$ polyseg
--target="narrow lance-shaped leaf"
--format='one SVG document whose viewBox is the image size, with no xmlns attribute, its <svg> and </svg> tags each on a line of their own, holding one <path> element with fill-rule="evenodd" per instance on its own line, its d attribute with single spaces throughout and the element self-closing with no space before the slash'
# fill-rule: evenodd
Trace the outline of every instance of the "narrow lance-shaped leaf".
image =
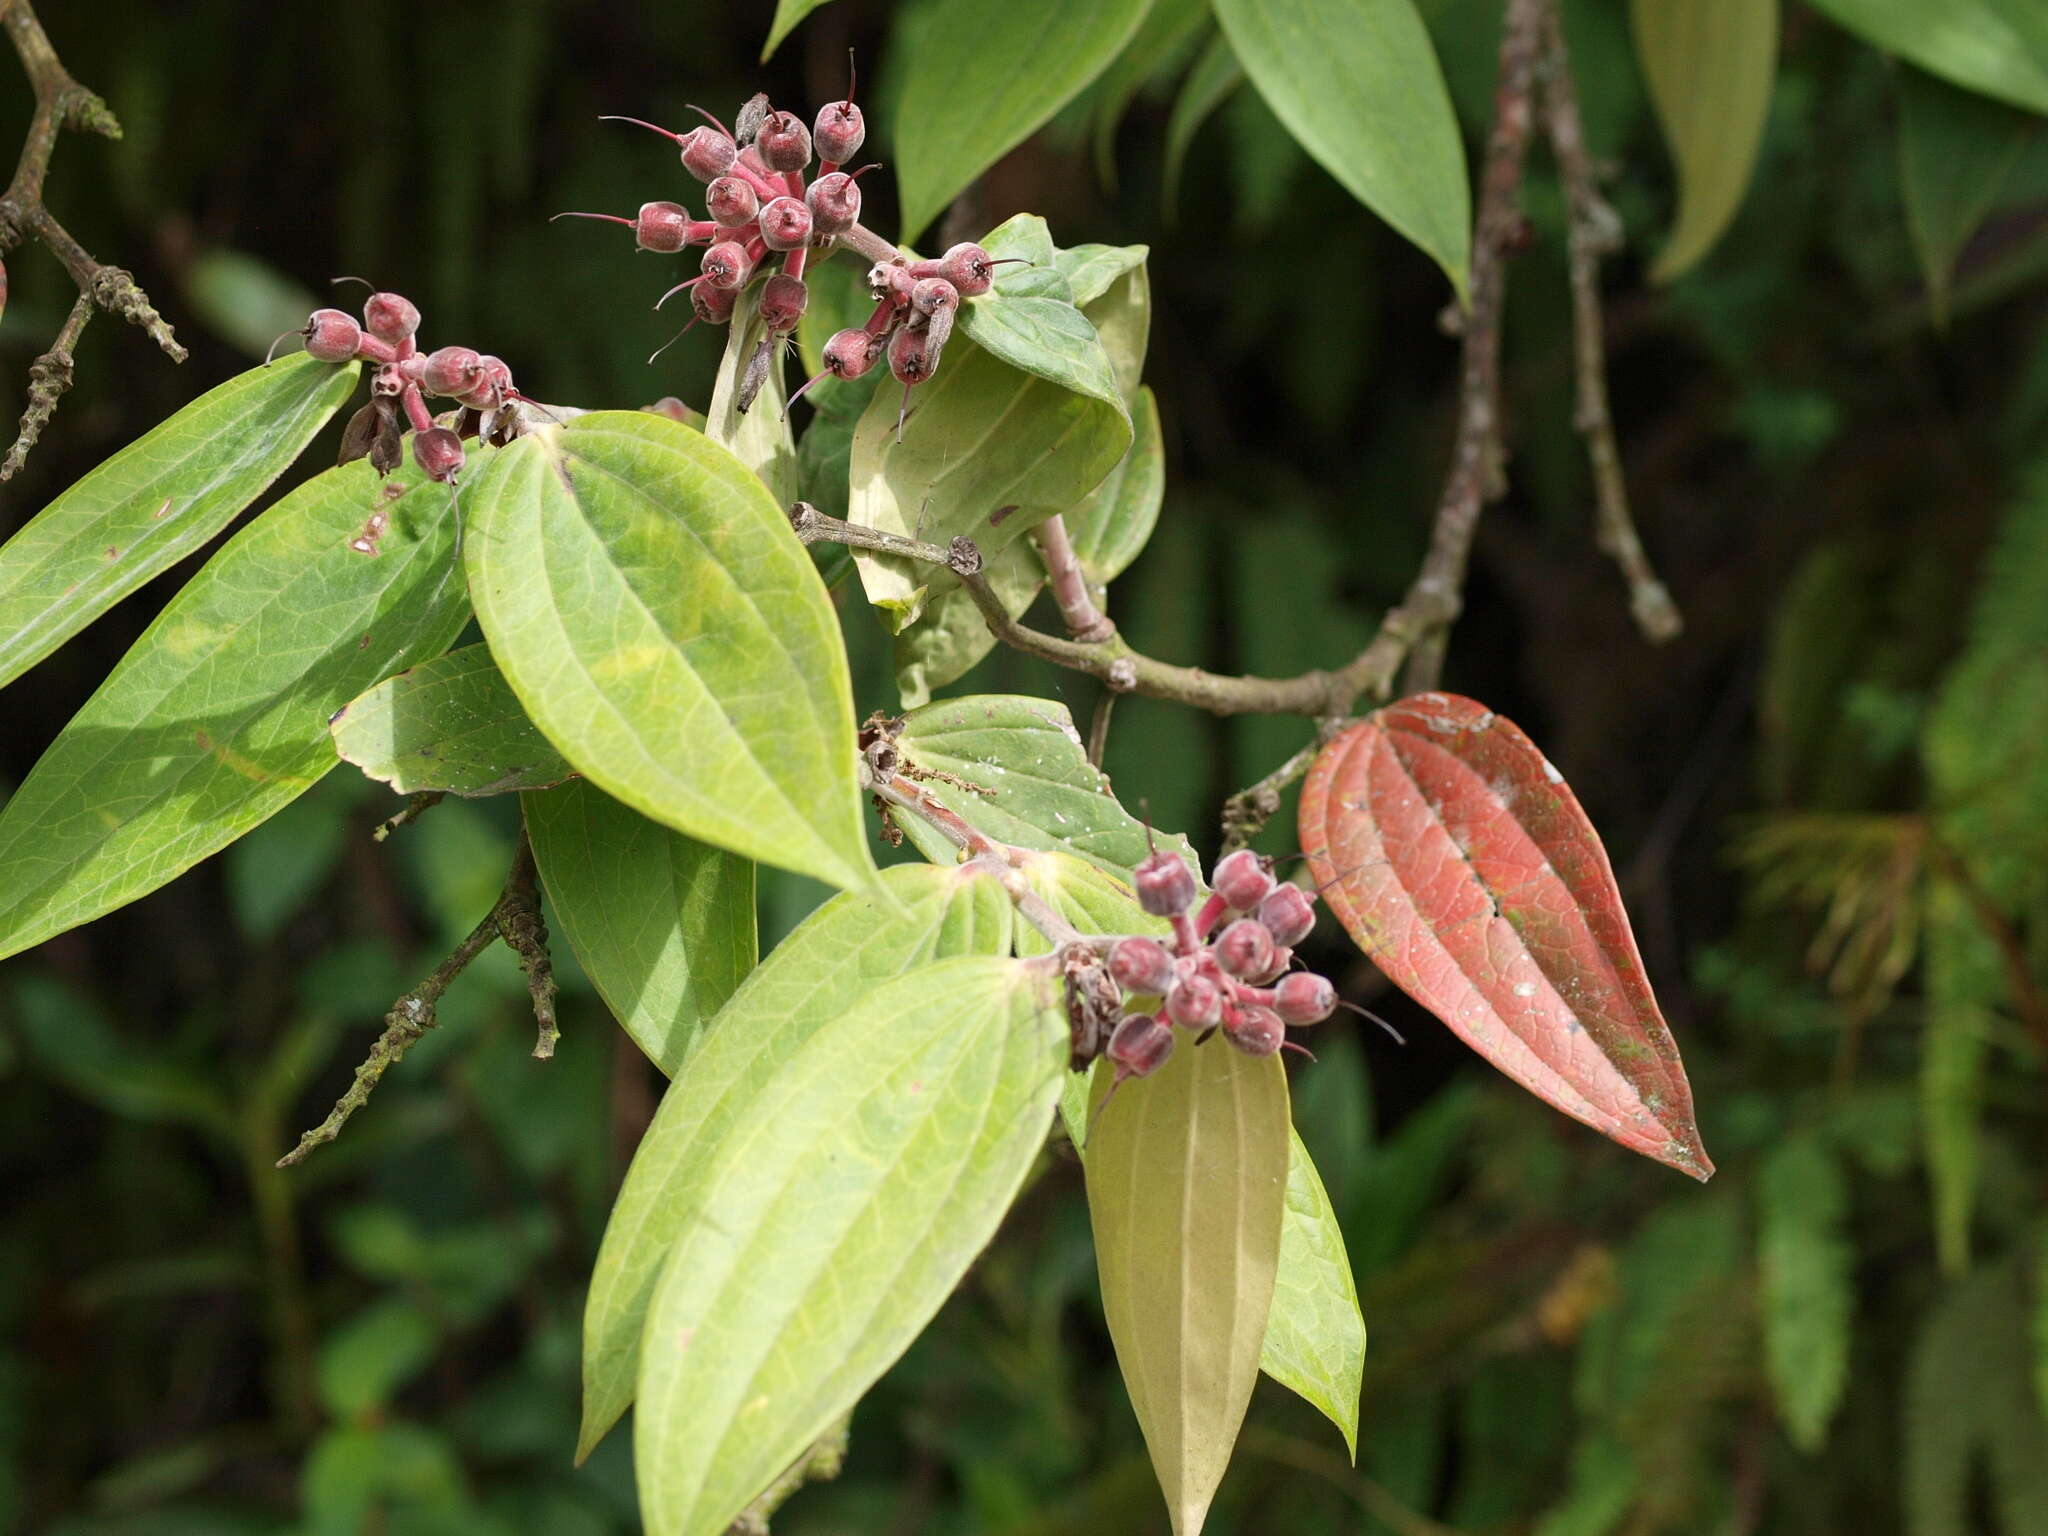
<svg viewBox="0 0 2048 1536">
<path fill-rule="evenodd" d="M 0 546 L 0 686 L 35 664 L 119 600 L 205 544 L 276 479 L 348 397 L 359 375 L 355 363 L 336 367 L 299 354 L 243 373 L 206 393 L 84 476 Z"/>
<path fill-rule="evenodd" d="M 2000 187 L 2037 123 L 2019 111 L 1909 68 L 1899 71 L 1899 164 L 1901 191 L 1909 226 L 1936 320 L 1946 321 L 1949 283 L 1957 257 L 1993 206 Z"/>
<path fill-rule="evenodd" d="M 1508 1076 L 1566 1113 L 1628 1146 L 1703 1180 L 1713 1172 L 1694 1123 L 1691 1093 L 1675 1043 L 1655 1003 L 1604 848 L 1562 776 L 1517 727 L 1468 698 L 1427 692 L 1391 705 L 1332 739 L 1311 768 L 1300 802 L 1300 835 L 1315 880 L 1333 912 L 1378 968 Z"/>
<path fill-rule="evenodd" d="M 758 956 L 753 862 L 678 833 L 641 815 L 588 784 L 578 782 L 523 797 L 523 815 L 553 920 L 624 1030 L 668 1076 L 675 1075 L 687 1050 L 753 967 Z"/>
<path fill-rule="evenodd" d="M 760 57 L 763 62 L 770 58 L 783 40 L 813 11 L 826 4 L 829 0 L 778 0 L 770 31 Z"/>
<path fill-rule="evenodd" d="M 1462 298 L 1467 285 L 1470 241 L 1470 200 L 1462 140 L 1434 48 L 1412 0 L 1216 0 L 1216 14 L 1236 56 L 1274 113 L 1313 158 L 1355 197 L 1439 263 Z"/>
<path fill-rule="evenodd" d="M 1065 1067 L 1068 1034 L 1057 977 L 1017 959 L 970 956 L 938 961 L 884 983 L 815 1032 L 671 1192 L 692 1215 L 665 1262 L 647 1318 L 634 1432 L 639 1495 L 650 1536 L 716 1536 L 903 1353 L 990 1239 L 1042 1146 Z"/>
<path fill-rule="evenodd" d="M 1713 246 L 1733 218 L 1751 178 L 1761 140 L 1776 68 L 1779 24 L 1778 0 L 1632 0 L 1631 15 L 1638 58 L 1677 170 L 1678 209 L 1673 228 L 1651 271 L 1655 281 L 1669 281 L 1691 267 Z"/>
<path fill-rule="evenodd" d="M 1286 1201 L 1290 1131 L 1286 1078 L 1277 1057 L 1251 1058 L 1214 1039 L 1205 1048 L 1184 1037 L 1154 1076 L 1126 1081 L 1104 1109 L 1113 1074 L 1097 1072 L 1086 1160 L 1086 1179 L 1105 1313 L 1124 1379 L 1178 1536 L 1196 1536 L 1228 1464 L 1259 1369 L 1279 1258 Z"/>
<path fill-rule="evenodd" d="M 946 956 L 1007 953 L 1011 942 L 1011 904 L 998 885 L 977 870 L 899 864 L 881 875 L 897 909 L 891 913 L 863 894 L 843 893 L 811 913 L 744 982 L 684 1060 L 633 1160 L 607 1225 L 587 1298 L 584 1333 L 584 1409 L 578 1456 L 586 1456 L 632 1401 L 639 1374 L 642 1330 L 660 1266 L 677 1237 L 697 1213 L 678 1195 L 815 1034 L 885 981 Z"/>
<path fill-rule="evenodd" d="M 422 482 L 410 467 L 383 483 L 365 462 L 328 470 L 281 500 L 221 549 L 168 605 L 42 757 L 0 815 L 0 957 L 113 910 L 167 882 L 287 805 L 336 765 L 327 719 L 370 683 L 448 646 L 468 617 L 447 487 Z M 389 516 L 375 557 L 348 548 L 375 510 Z"/>
<path fill-rule="evenodd" d="M 1058 0 L 1017 0 L 993 7 L 982 0 L 935 0 L 905 14 L 894 41 L 894 65 L 902 79 L 891 138 L 897 155 L 904 240 L 914 240 L 951 199 L 1005 153 L 1042 125 L 1104 70 L 1133 35 L 1147 10 L 1148 0 L 1099 0 L 1081 7 Z"/>
<path fill-rule="evenodd" d="M 1813 0 L 1813 6 L 1877 47 L 1896 54 L 1957 85 L 2037 113 L 2048 113 L 2048 10 L 2036 0 Z"/>
<path fill-rule="evenodd" d="M 1358 1420 L 1367 1335 L 1341 1225 L 1315 1165 L 1297 1134 L 1291 1132 L 1286 1199 L 1274 1291 L 1259 1361 L 1260 1369 L 1319 1409 L 1343 1434 L 1349 1455 L 1356 1461 Z"/>
<path fill-rule="evenodd" d="M 835 613 L 806 551 L 761 483 L 728 453 L 697 432 L 645 412 L 597 412 L 532 433 L 495 455 L 467 490 L 465 556 L 480 622 L 500 667 L 530 717 L 573 765 L 599 787 L 657 821 L 717 846 L 848 887 L 873 878 L 855 782 L 855 739 L 847 664 Z"/>
<path fill-rule="evenodd" d="M 472 645 L 433 658 L 377 684 L 338 711 L 329 723 L 337 754 L 402 795 L 434 791 L 481 796 L 548 787 L 571 778 L 575 771 L 525 714 L 485 645 Z"/>
<path fill-rule="evenodd" d="M 1180 84 L 1167 124 L 1162 179 L 1165 209 L 1170 219 L 1177 211 L 1185 161 L 1202 126 L 1242 85 L 1246 75 L 1228 37 L 1219 31 L 1213 34 Z"/>
</svg>

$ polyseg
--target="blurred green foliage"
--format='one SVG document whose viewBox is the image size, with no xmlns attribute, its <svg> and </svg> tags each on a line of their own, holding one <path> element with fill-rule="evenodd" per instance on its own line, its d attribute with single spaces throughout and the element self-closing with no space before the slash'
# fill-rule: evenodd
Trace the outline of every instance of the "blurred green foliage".
<svg viewBox="0 0 2048 1536">
<path fill-rule="evenodd" d="M 1262 1386 L 1211 1530 L 1576 1535 L 2048 1530 L 2048 1116 L 2048 134 L 2021 144 L 1932 321 L 1899 184 L 1901 67 L 1794 6 L 1752 188 L 1722 243 L 1668 290 L 1644 282 L 1675 202 L 1619 6 L 1567 4 L 1589 135 L 1631 239 L 1608 279 L 1614 402 L 1640 522 L 1689 623 L 1666 652 L 1634 636 L 1618 578 L 1592 547 L 1585 461 L 1572 431 L 1561 196 L 1539 155 L 1525 197 L 1534 239 L 1513 267 L 1506 343 L 1512 491 L 1484 522 L 1446 681 L 1517 718 L 1567 773 L 1607 837 L 1723 1172 L 1704 1193 L 1562 1121 L 1475 1062 L 1325 936 L 1315 959 L 1400 1025 L 1410 1045 L 1339 1032 L 1295 1079 L 1297 1118 L 1345 1223 L 1371 1334 L 1357 1471 L 1312 1409 Z M 562 952 L 563 1046 L 536 1065 L 511 957 L 489 953 L 340 1142 L 288 1174 L 270 1165 L 343 1086 L 383 1012 L 493 900 L 512 841 L 511 805 L 447 803 L 381 845 L 382 791 L 343 773 L 173 889 L 0 969 L 0 1528 L 74 1536 L 624 1533 L 636 1528 L 626 1436 L 573 1471 L 580 1291 L 613 1189 L 659 1087 Z M 289 295 L 356 271 L 418 298 L 430 337 L 499 351 L 540 398 L 577 404 L 706 403 L 719 335 L 691 332 L 649 369 L 668 268 L 593 225 L 546 225 L 559 208 L 624 209 L 687 189 L 668 149 L 598 113 L 682 122 L 685 103 L 836 96 L 849 43 L 888 85 L 890 6 L 867 0 L 822 6 L 762 68 L 763 9 L 531 0 L 436 8 L 103 1 L 44 10 L 65 62 L 123 117 L 124 142 L 66 141 L 49 196 L 90 249 L 134 267 L 195 351 L 181 370 L 108 321 L 87 333 L 76 387 L 0 513 L 10 530 L 89 466 L 259 351 Z M 1118 621 L 1152 653 L 1219 668 L 1285 671 L 1347 655 L 1415 568 L 1447 445 L 1454 350 L 1436 329 L 1443 279 L 1306 160 L 1247 86 L 1209 79 L 1213 111 L 1176 106 L 1202 31 L 1164 38 L 1153 76 L 1098 86 L 987 175 L 960 216 L 971 234 L 1022 208 L 1046 215 L 1061 243 L 1149 241 L 1157 316 L 1151 363 L 1172 465 L 1161 533 L 1113 595 Z M 1163 1531 L 1164 1517 L 1103 1331 L 1076 1166 L 1053 1156 L 952 1304 L 858 1411 L 846 1474 L 789 1505 L 778 1533 Z M 1107 764 L 1123 798 L 1207 845 L 1220 799 L 1308 739 L 1301 722 L 1216 720 L 1135 698 L 1117 705 Z M 174 570 L 9 691 L 0 778 L 13 782 L 178 582 Z M 1499 0 L 1424 3 L 1469 145 L 1487 121 Z M 4 415 L 69 300 L 54 263 L 21 251 L 0 341 Z M 953 690 L 1051 692 L 1087 718 L 1092 688 L 997 654 Z M 856 611 L 849 626 L 861 708 L 891 703 L 888 641 Z M 788 930 L 822 888 L 763 873 L 763 946 Z M 1173 218 L 1165 170 L 1178 119 L 1190 125 Z M 0 144 L 26 123 L 25 90 L 0 104 Z"/>
</svg>

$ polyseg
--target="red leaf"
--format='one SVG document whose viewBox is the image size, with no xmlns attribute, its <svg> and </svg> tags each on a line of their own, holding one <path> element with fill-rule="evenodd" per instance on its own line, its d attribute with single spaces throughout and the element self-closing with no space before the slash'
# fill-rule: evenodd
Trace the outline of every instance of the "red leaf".
<svg viewBox="0 0 2048 1536">
<path fill-rule="evenodd" d="M 1558 772 L 1517 727 L 1466 697 L 1426 692 L 1384 708 L 1328 742 L 1308 775 L 1300 805 L 1300 832 L 1311 870 L 1334 913 L 1378 968 L 1505 1074 L 1561 1110 L 1625 1145 L 1704 1181 L 1713 1171 L 1695 1126 L 1691 1094 L 1675 1042 L 1654 1000 L 1604 848 L 1584 812 Z"/>
</svg>

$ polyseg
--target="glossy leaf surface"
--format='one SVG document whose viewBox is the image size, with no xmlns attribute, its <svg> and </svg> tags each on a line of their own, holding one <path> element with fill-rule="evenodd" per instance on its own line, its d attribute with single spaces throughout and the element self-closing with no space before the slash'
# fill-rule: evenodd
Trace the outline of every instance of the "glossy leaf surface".
<svg viewBox="0 0 2048 1536">
<path fill-rule="evenodd" d="M 647 1055 L 671 1078 L 678 1070 L 688 1049 L 754 966 L 757 955 L 754 866 L 751 861 L 685 836 L 648 819 L 587 783 L 576 782 L 524 797 L 523 814 L 554 927 L 563 934 L 618 1022 Z"/>
<path fill-rule="evenodd" d="M 913 242 L 953 197 L 1010 149 L 1022 141 L 1103 72 L 1137 30 L 1149 0 L 1101 0 L 1079 7 L 1056 0 L 1020 0 L 992 7 L 981 0 L 934 0 L 905 16 L 896 33 L 892 63 L 901 81 L 890 139 L 896 157 L 904 239 Z"/>
<path fill-rule="evenodd" d="M 1674 225 L 1651 270 L 1655 281 L 1669 281 L 1691 267 L 1712 247 L 1734 217 L 1754 170 L 1776 71 L 1779 23 L 1778 0 L 1632 0 L 1631 16 L 1638 58 L 1677 171 L 1678 207 Z"/>
<path fill-rule="evenodd" d="M 610 794 L 665 825 L 721 847 L 845 886 L 865 884 L 872 874 L 854 779 L 854 731 L 846 660 L 835 614 L 807 553 L 757 478 L 707 437 L 647 412 L 599 412 L 532 433 L 495 455 L 467 489 L 465 558 L 480 621 L 500 667 L 529 715 L 577 769 Z"/>
<path fill-rule="evenodd" d="M 1215 12 L 1238 60 L 1274 113 L 1314 159 L 1362 203 L 1440 264 L 1461 296 L 1466 288 L 1470 240 L 1470 197 L 1461 136 L 1433 45 L 1412 0 L 1216 0 Z"/>
<path fill-rule="evenodd" d="M 1011 958 L 967 956 L 939 961 L 886 982 L 822 1026 L 672 1191 L 693 1215 L 664 1263 L 647 1319 L 635 1425 L 637 1482 L 650 1536 L 719 1536 L 747 1504 L 870 1386 L 923 1329 L 994 1232 L 1043 1144 L 1064 1070 L 1068 1033 L 1056 979 Z"/>
<path fill-rule="evenodd" d="M 864 894 L 843 893 L 816 910 L 748 977 L 685 1059 L 637 1151 L 609 1220 L 587 1297 L 584 1334 L 584 1409 L 579 1456 L 587 1455 L 633 1399 L 639 1375 L 642 1331 L 660 1267 L 685 1225 L 697 1218 L 683 1194 L 725 1140 L 815 1037 L 883 982 L 947 956 L 1004 954 L 1011 944 L 1010 903 L 997 885 L 975 871 L 901 864 L 881 876 L 901 911 L 889 913 Z"/>
<path fill-rule="evenodd" d="M 297 355 L 240 374 L 204 394 L 85 475 L 0 546 L 0 686 L 35 664 L 119 600 L 211 539 L 279 476 L 348 397 L 359 375 L 356 365 L 335 366 Z"/>
<path fill-rule="evenodd" d="M 1604 848 L 1560 774 L 1517 727 L 1468 698 L 1428 692 L 1391 705 L 1331 740 L 1312 767 L 1302 793 L 1299 833 L 1315 880 L 1338 919 L 1380 970 L 1508 1076 L 1561 1110 L 1631 1148 L 1704 1180 L 1713 1171 L 1694 1125 L 1691 1095 L 1677 1048 L 1652 995 Z"/>
<path fill-rule="evenodd" d="M 160 886 L 283 808 L 337 764 L 326 721 L 368 684 L 448 646 L 468 617 L 447 488 L 420 482 L 410 468 L 383 485 L 365 462 L 329 470 L 277 503 L 225 545 L 169 604 L 49 748 L 0 814 L 0 956 L 113 910 Z M 376 557 L 346 547 L 379 508 L 390 517 Z"/>
<path fill-rule="evenodd" d="M 1286 1078 L 1277 1057 L 1253 1059 L 1215 1039 L 1200 1048 L 1183 1035 L 1162 1067 L 1150 1077 L 1125 1081 L 1106 1110 L 1101 1107 L 1114 1074 L 1097 1072 L 1091 1112 L 1099 1111 L 1087 1145 L 1086 1181 L 1106 1318 L 1126 1385 L 1178 1536 L 1195 1536 L 1226 1468 L 1257 1376 L 1280 1254 L 1291 1139 Z"/>
<path fill-rule="evenodd" d="M 401 794 L 442 791 L 473 797 L 548 787 L 572 777 L 575 771 L 530 721 L 484 645 L 472 645 L 433 658 L 377 684 L 339 710 L 328 724 L 338 755 Z"/>
<path fill-rule="evenodd" d="M 2040 113 L 2048 113 L 2048 10 L 2036 0 L 1813 0 L 1814 8 L 1870 42 L 1964 88 Z"/>
</svg>

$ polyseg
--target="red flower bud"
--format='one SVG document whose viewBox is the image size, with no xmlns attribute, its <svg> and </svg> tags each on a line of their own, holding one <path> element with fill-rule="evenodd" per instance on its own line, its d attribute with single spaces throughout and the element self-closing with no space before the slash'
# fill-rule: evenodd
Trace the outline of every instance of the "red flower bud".
<svg viewBox="0 0 2048 1536">
<path fill-rule="evenodd" d="M 1248 978 L 1265 973 L 1271 966 L 1274 950 L 1271 934 L 1262 924 L 1252 919 L 1240 919 L 1229 925 L 1215 941 L 1214 951 L 1219 966 L 1233 977 Z"/>
<path fill-rule="evenodd" d="M 1253 911 L 1274 887 L 1274 879 L 1260 856 L 1247 849 L 1240 849 L 1221 860 L 1212 872 L 1211 887 L 1231 908 L 1246 912 Z"/>
<path fill-rule="evenodd" d="M 1313 931 L 1315 920 L 1313 897 L 1300 887 L 1290 883 L 1277 884 L 1258 904 L 1257 917 L 1271 932 L 1277 945 L 1291 947 L 1300 943 Z"/>
<path fill-rule="evenodd" d="M 1132 1014 L 1123 1018 L 1112 1035 L 1105 1053 L 1116 1066 L 1119 1079 L 1128 1076 L 1146 1076 L 1157 1070 L 1171 1054 L 1175 1043 L 1171 1029 L 1152 1015 Z"/>
<path fill-rule="evenodd" d="M 452 346 L 438 349 L 424 358 L 419 373 L 420 386 L 429 394 L 441 397 L 458 397 L 474 392 L 485 382 L 482 360 L 478 352 L 466 347 Z"/>
<path fill-rule="evenodd" d="M 1254 1057 L 1270 1056 L 1278 1052 L 1285 1038 L 1285 1026 L 1282 1020 L 1269 1009 L 1254 1006 L 1240 1011 L 1235 1018 L 1225 1024 L 1225 1036 L 1239 1049 Z"/>
<path fill-rule="evenodd" d="M 701 265 L 709 286 L 735 290 L 741 287 L 750 274 L 752 265 L 743 246 L 735 241 L 727 240 L 713 245 L 706 250 Z"/>
<path fill-rule="evenodd" d="M 859 108 L 849 100 L 829 103 L 820 109 L 814 121 L 813 139 L 817 153 L 822 161 L 837 165 L 851 160 L 859 151 L 864 141 L 864 121 Z"/>
<path fill-rule="evenodd" d="M 801 171 L 811 161 L 812 143 L 810 132 L 794 114 L 784 111 L 776 111 L 766 116 L 752 142 L 769 170 L 784 173 Z"/>
<path fill-rule="evenodd" d="M 813 222 L 810 210 L 803 201 L 791 196 L 780 196 L 772 199 L 761 208 L 759 216 L 762 240 L 769 250 L 782 251 L 797 249 L 808 245 L 813 231 Z"/>
<path fill-rule="evenodd" d="M 1197 893 L 1196 879 L 1179 857 L 1166 850 L 1153 850 L 1134 869 L 1134 884 L 1140 907 L 1154 916 L 1171 917 L 1185 912 Z M 907 331 L 900 334 L 913 335 L 918 333 Z"/>
<path fill-rule="evenodd" d="M 759 312 L 768 330 L 776 334 L 786 334 L 796 328 L 807 306 L 809 289 L 802 279 L 785 273 L 778 273 L 767 280 L 763 287 L 759 305 Z"/>
<path fill-rule="evenodd" d="M 375 338 L 396 346 L 413 335 L 420 324 L 420 312 L 410 301 L 395 293 L 375 292 L 365 303 L 365 329 Z"/>
<path fill-rule="evenodd" d="M 455 432 L 446 428 L 435 427 L 414 434 L 413 455 L 418 466 L 432 480 L 452 484 L 465 462 L 465 453 L 461 440 Z"/>
<path fill-rule="evenodd" d="M 736 229 L 754 221 L 759 209 L 759 198 L 751 184 L 740 177 L 720 176 L 710 183 L 706 191 L 706 205 L 712 219 L 721 226 Z"/>
<path fill-rule="evenodd" d="M 314 311 L 304 331 L 307 353 L 320 361 L 337 362 L 349 360 L 356 356 L 363 332 L 355 319 L 342 311 L 329 308 Z"/>
<path fill-rule="evenodd" d="M 854 175 L 836 171 L 817 178 L 806 191 L 805 200 L 812 214 L 815 229 L 821 234 L 838 234 L 859 220 L 862 207 L 862 197 Z"/>
<path fill-rule="evenodd" d="M 715 128 L 700 126 L 679 137 L 681 163 L 696 180 L 707 183 L 730 172 L 738 156 L 737 146 L 732 138 Z"/>
<path fill-rule="evenodd" d="M 1337 994 L 1331 983 L 1321 976 L 1303 970 L 1283 977 L 1274 991 L 1273 1008 L 1286 1023 L 1294 1025 L 1311 1025 L 1327 1019 L 1337 1006 Z"/>
<path fill-rule="evenodd" d="M 1150 938 L 1133 936 L 1120 939 L 1109 951 L 1108 967 L 1112 977 L 1127 992 L 1164 997 L 1174 987 L 1176 976 L 1172 957 L 1163 945 Z"/>
<path fill-rule="evenodd" d="M 1197 973 L 1182 977 L 1166 997 L 1166 1009 L 1173 1021 L 1183 1027 L 1202 1029 L 1214 1026 L 1221 1021 L 1224 999 L 1222 989 L 1208 976 Z"/>
</svg>

